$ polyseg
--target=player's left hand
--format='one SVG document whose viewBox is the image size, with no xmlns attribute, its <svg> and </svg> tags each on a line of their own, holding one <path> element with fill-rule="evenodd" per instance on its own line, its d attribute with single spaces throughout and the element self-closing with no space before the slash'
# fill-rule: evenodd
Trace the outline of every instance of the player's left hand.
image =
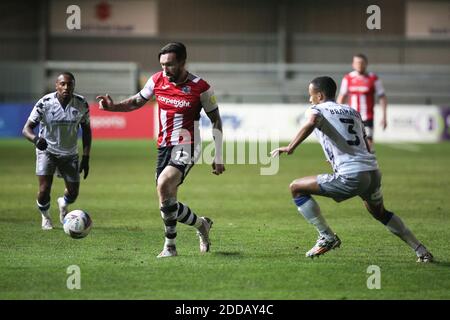
<svg viewBox="0 0 450 320">
<path fill-rule="evenodd" d="M 382 125 L 383 130 L 385 130 L 387 126 L 387 123 L 386 118 L 383 118 L 381 122 L 381 127 Z"/>
<path fill-rule="evenodd" d="M 220 175 L 221 174 L 225 171 L 225 167 L 224 164 L 216 163 L 215 164 L 215 160 L 212 164 L 212 169 L 213 169 L 212 173 L 216 175 Z"/>
<path fill-rule="evenodd" d="M 88 175 L 89 171 L 89 156 L 85 155 L 83 155 L 79 167 L 79 171 L 80 173 L 84 171 L 84 179 L 86 179 Z"/>
</svg>

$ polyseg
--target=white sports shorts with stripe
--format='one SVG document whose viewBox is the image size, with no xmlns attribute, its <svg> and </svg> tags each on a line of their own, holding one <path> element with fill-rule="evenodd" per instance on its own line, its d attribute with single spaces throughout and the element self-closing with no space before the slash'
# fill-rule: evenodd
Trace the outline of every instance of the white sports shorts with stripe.
<svg viewBox="0 0 450 320">
<path fill-rule="evenodd" d="M 317 176 L 317 181 L 321 190 L 321 194 L 320 195 L 332 198 L 337 202 L 340 202 L 358 195 L 359 197 L 371 204 L 378 204 L 382 202 L 383 198 L 381 187 L 381 174 L 379 170 L 374 170 L 372 171 L 368 171 L 349 174 L 345 175 L 333 174 L 321 174 Z"/>
<path fill-rule="evenodd" d="M 57 169 L 66 182 L 80 182 L 79 167 L 79 159 L 78 154 L 72 155 L 58 155 L 36 149 L 36 176 L 49 175 L 54 175 L 56 170 Z"/>
</svg>

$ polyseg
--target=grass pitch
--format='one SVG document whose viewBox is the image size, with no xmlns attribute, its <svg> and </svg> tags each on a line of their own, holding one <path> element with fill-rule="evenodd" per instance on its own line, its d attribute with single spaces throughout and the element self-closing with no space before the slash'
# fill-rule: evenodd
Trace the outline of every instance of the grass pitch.
<svg viewBox="0 0 450 320">
<path fill-rule="evenodd" d="M 196 165 L 179 191 L 179 200 L 187 204 L 199 215 L 206 215 L 214 220 L 211 252 L 203 255 L 199 253 L 197 237 L 193 228 L 178 223 L 177 258 L 155 259 L 163 245 L 163 226 L 158 208 L 154 179 L 156 148 L 153 141 L 94 141 L 89 178 L 81 183 L 79 200 L 69 209 L 84 209 L 92 215 L 94 225 L 88 237 L 80 240 L 70 239 L 59 226 L 56 200 L 63 192 L 63 180 L 55 178 L 52 194 L 51 211 L 57 229 L 49 231 L 40 230 L 40 216 L 35 205 L 37 179 L 34 174 L 35 161 L 34 150 L 29 142 L 18 140 L 0 140 L 0 299 L 450 299 L 450 208 L 448 198 L 450 191 L 450 144 L 413 145 L 409 147 L 377 144 L 377 154 L 383 175 L 383 188 L 386 207 L 398 214 L 416 235 L 434 254 L 438 262 L 426 265 L 416 263 L 414 252 L 366 212 L 361 201 L 356 198 L 338 204 L 329 199 L 316 197 L 330 225 L 343 241 L 341 248 L 312 261 L 303 255 L 316 241 L 315 229 L 298 215 L 288 192 L 288 185 L 294 178 L 330 171 L 318 144 L 304 144 L 291 156 L 282 156 L 278 175 L 260 176 L 260 165 L 227 165 L 225 174 L 219 177 L 212 175 L 209 165 Z M 81 289 L 69 290 L 67 267 L 78 265 L 81 271 Z M 370 265 L 379 266 L 381 271 L 381 289 L 368 289 L 367 282 L 371 274 L 366 272 Z"/>
</svg>

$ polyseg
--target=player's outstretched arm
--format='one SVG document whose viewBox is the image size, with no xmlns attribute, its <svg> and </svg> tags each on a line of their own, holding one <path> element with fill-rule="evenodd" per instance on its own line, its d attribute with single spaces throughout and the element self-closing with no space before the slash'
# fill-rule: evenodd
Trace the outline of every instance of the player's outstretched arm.
<svg viewBox="0 0 450 320">
<path fill-rule="evenodd" d="M 271 156 L 276 157 L 283 153 L 287 153 L 289 155 L 293 153 L 297 146 L 301 144 L 314 130 L 318 121 L 318 116 L 311 112 L 308 112 L 307 116 L 307 120 L 300 129 L 296 137 L 292 140 L 288 146 L 282 147 L 277 148 L 271 151 Z"/>
<path fill-rule="evenodd" d="M 139 93 L 126 99 L 116 104 L 113 101 L 109 94 L 96 96 L 96 99 L 99 100 L 99 108 L 103 110 L 117 112 L 127 112 L 132 111 L 138 109 L 144 105 L 147 101 Z"/>
</svg>

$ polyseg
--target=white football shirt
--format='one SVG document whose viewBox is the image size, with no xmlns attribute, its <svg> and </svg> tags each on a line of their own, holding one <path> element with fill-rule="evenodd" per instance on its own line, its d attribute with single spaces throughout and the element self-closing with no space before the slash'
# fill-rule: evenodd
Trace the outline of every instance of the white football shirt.
<svg viewBox="0 0 450 320">
<path fill-rule="evenodd" d="M 347 105 L 340 105 L 333 101 L 328 101 L 311 107 L 309 111 L 317 115 L 319 120 L 316 128 L 314 131 L 324 151 L 326 158 L 332 165 L 334 171 L 339 174 L 346 174 L 367 171 L 379 169 L 375 155 L 369 152 L 364 139 L 365 133 L 363 124 L 359 113 Z"/>
<path fill-rule="evenodd" d="M 28 119 L 33 122 L 40 125 L 39 136 L 45 138 L 48 144 L 47 151 L 51 153 L 62 155 L 73 155 L 78 153 L 77 141 L 78 133 L 78 128 L 81 123 L 86 124 L 90 124 L 89 107 L 84 97 L 75 93 L 64 110 L 57 98 L 55 91 L 46 95 L 39 100 L 34 107 Z"/>
</svg>

